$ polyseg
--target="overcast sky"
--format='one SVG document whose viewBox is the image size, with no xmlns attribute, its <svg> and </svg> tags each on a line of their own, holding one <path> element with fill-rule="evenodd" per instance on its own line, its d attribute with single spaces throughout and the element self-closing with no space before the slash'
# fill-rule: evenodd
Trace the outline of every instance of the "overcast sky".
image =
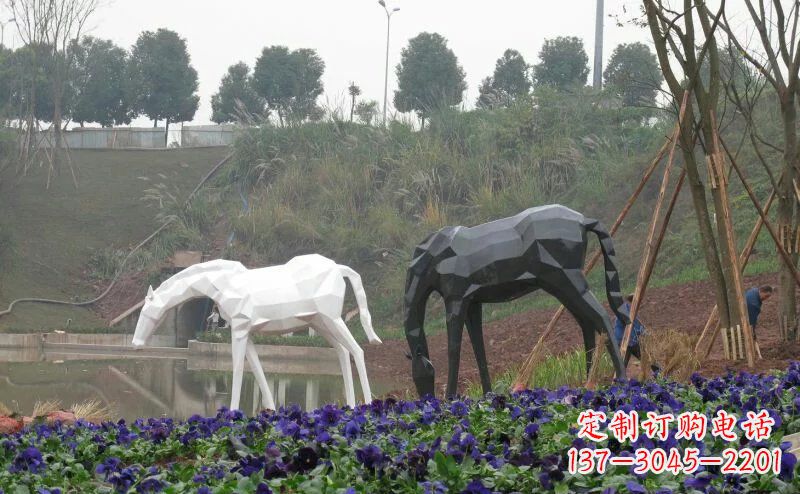
<svg viewBox="0 0 800 494">
<path fill-rule="evenodd" d="M 210 100 L 228 66 L 241 60 L 253 66 L 263 47 L 271 45 L 316 49 L 326 65 L 323 79 L 325 90 L 320 103 L 345 107 L 346 89 L 351 79 L 362 88 L 362 97 L 377 100 L 382 104 L 386 39 L 386 15 L 376 0 L 105 0 L 104 6 L 92 17 L 90 35 L 110 39 L 127 49 L 134 43 L 140 32 L 164 27 L 175 31 L 187 41 L 192 63 L 199 75 L 200 105 L 194 123 L 210 122 Z M 389 91 L 390 106 L 396 81 L 394 71 L 402 49 L 412 37 L 423 31 L 437 32 L 444 36 L 466 72 L 468 87 L 465 99 L 468 106 L 473 106 L 481 79 L 492 73 L 496 59 L 508 48 L 519 50 L 530 64 L 535 64 L 544 39 L 559 36 L 577 36 L 582 38 L 591 63 L 594 47 L 595 0 L 497 0 L 489 1 L 457 0 L 386 0 L 389 7 L 400 7 L 391 20 Z M 618 44 L 639 41 L 652 45 L 647 30 L 627 25 L 620 27 L 609 15 L 623 15 L 628 18 L 639 10 L 640 0 L 605 0 L 604 61 Z"/>
</svg>

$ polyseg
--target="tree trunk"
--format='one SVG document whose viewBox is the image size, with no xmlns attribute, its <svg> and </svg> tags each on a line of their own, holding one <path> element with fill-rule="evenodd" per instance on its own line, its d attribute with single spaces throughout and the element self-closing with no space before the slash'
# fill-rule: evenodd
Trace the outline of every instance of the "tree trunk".
<svg viewBox="0 0 800 494">
<path fill-rule="evenodd" d="M 154 121 L 153 128 L 157 128 L 157 125 L 158 121 L 159 120 L 155 119 L 154 118 L 153 123 Z"/>
<path fill-rule="evenodd" d="M 680 138 L 680 142 L 697 221 L 702 248 L 710 278 L 715 291 L 715 296 L 719 313 L 721 327 L 729 327 L 731 321 L 730 308 L 725 279 L 719 260 L 717 242 L 714 234 L 706 196 L 706 190 L 701 180 L 694 151 L 693 125 L 694 123 L 693 110 L 691 103 L 687 108 Z"/>
<path fill-rule="evenodd" d="M 354 112 L 355 104 L 355 97 L 353 94 L 351 104 L 350 119 L 350 123 L 354 122 L 353 121 Z"/>
<path fill-rule="evenodd" d="M 165 125 L 164 144 L 164 148 L 168 147 L 168 140 L 169 122 L 169 118 L 165 118 Z"/>
<path fill-rule="evenodd" d="M 719 261 L 724 291 L 728 305 L 728 324 L 723 323 L 721 327 L 726 328 L 744 325 L 742 319 L 746 314 L 740 314 L 739 307 L 737 303 L 738 298 L 735 283 L 736 277 L 734 272 L 735 266 L 729 261 L 739 255 L 735 252 L 730 252 L 729 245 L 735 245 L 735 239 L 728 239 L 733 233 L 727 230 L 721 218 L 716 221 L 719 255 Z M 716 188 L 711 188 L 711 193 L 714 204 L 714 208 L 718 216 L 724 213 L 723 194 L 728 194 L 726 177 L 719 177 Z M 713 125 L 711 118 L 704 118 L 702 129 L 707 148 L 706 153 L 707 158 L 717 151 L 712 143 L 715 141 Z"/>
<path fill-rule="evenodd" d="M 777 218 L 780 232 L 788 229 L 790 241 L 794 241 L 796 235 L 797 221 L 795 210 L 797 200 L 794 195 L 793 185 L 798 172 L 795 167 L 798 147 L 796 126 L 797 120 L 797 112 L 794 92 L 790 90 L 781 95 L 781 105 L 784 133 L 784 177 L 779 186 Z M 794 341 L 797 329 L 795 286 L 796 282 L 789 266 L 781 260 L 779 273 L 780 293 L 779 310 L 780 324 L 785 323 L 787 341 Z M 794 249 L 787 245 L 786 250 L 790 253 L 794 265 L 797 266 L 798 256 Z"/>
<path fill-rule="evenodd" d="M 27 125 L 25 142 L 20 151 L 20 161 L 26 163 L 30 158 L 30 153 L 34 146 L 39 144 L 35 142 L 37 138 L 34 123 L 35 125 L 36 91 L 36 84 L 31 82 L 27 112 L 28 112 L 26 125 Z M 32 81 L 35 81 L 35 73 L 32 79 Z M 34 67 L 35 65 L 35 56 L 34 58 Z"/>
<path fill-rule="evenodd" d="M 53 115 L 52 126 L 54 130 L 54 147 L 52 155 L 52 165 L 56 175 L 60 175 L 60 157 L 63 146 L 62 131 L 62 85 L 60 82 L 60 77 L 56 73 L 53 86 Z"/>
</svg>

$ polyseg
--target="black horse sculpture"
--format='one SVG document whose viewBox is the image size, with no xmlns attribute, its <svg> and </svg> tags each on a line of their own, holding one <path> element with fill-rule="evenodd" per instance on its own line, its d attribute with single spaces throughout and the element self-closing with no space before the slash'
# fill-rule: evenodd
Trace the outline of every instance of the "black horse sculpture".
<svg viewBox="0 0 800 494">
<path fill-rule="evenodd" d="M 597 220 L 587 219 L 582 214 L 560 205 L 549 205 L 528 209 L 514 216 L 471 227 L 446 227 L 429 236 L 415 249 L 407 275 L 404 304 L 405 331 L 411 353 L 413 379 L 419 395 L 434 394 L 434 373 L 423 328 L 426 304 L 431 292 L 437 291 L 445 301 L 449 368 L 446 396 L 451 397 L 456 394 L 463 327 L 466 323 L 479 371 L 483 392 L 489 392 L 491 388 L 482 332 L 482 304 L 510 301 L 541 288 L 557 298 L 573 315 L 581 327 L 585 346 L 587 372 L 590 367 L 595 344 L 595 332 L 604 331 L 607 335 L 608 348 L 618 377 L 625 377 L 625 372 L 606 311 L 591 292 L 582 271 L 587 249 L 587 230 L 598 236 L 605 263 L 607 297 L 613 312 L 627 322 L 629 318 L 619 310 L 623 305 L 614 257 L 614 247 L 609 234 Z"/>
</svg>

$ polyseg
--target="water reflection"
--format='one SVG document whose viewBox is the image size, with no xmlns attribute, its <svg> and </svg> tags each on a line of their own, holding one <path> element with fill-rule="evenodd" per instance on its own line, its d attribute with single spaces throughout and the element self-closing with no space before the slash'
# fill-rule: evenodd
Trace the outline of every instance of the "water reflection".
<svg viewBox="0 0 800 494">
<path fill-rule="evenodd" d="M 224 370 L 214 370 L 225 366 L 213 361 L 177 359 L 155 359 L 93 358 L 85 355 L 68 357 L 63 360 L 26 362 L 0 362 L 0 402 L 24 413 L 30 413 L 37 401 L 59 400 L 66 406 L 91 400 L 99 400 L 104 404 L 113 406 L 119 417 L 130 420 L 141 417 L 166 416 L 184 419 L 194 414 L 213 415 L 218 408 L 229 405 L 231 388 L 231 372 Z M 324 403 L 344 403 L 342 377 L 335 375 L 293 375 L 270 373 L 267 378 L 277 405 L 297 404 L 305 409 L 314 409 Z M 245 372 L 241 404 L 241 409 L 250 414 L 256 413 L 260 408 L 260 393 L 252 374 Z M 378 383 L 372 383 L 374 393 L 385 391 Z"/>
</svg>

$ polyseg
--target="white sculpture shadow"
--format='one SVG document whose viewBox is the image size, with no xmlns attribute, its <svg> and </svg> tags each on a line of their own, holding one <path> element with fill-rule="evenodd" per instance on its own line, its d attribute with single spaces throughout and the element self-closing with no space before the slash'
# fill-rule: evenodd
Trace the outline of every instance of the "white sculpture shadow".
<svg viewBox="0 0 800 494">
<path fill-rule="evenodd" d="M 233 374 L 231 409 L 239 408 L 244 362 L 246 358 L 260 388 L 263 407 L 275 410 L 275 404 L 255 347 L 248 336 L 253 331 L 274 334 L 284 334 L 311 326 L 334 347 L 337 353 L 343 375 L 346 403 L 353 408 L 356 404 L 350 357 L 354 358 L 366 403 L 372 399 L 363 352 L 341 318 L 346 288 L 345 277 L 350 280 L 358 305 L 361 322 L 370 343 L 378 345 L 381 341 L 374 331 L 360 275 L 350 268 L 319 255 L 314 254 L 295 257 L 284 265 L 249 270 L 237 261 L 216 260 L 194 265 L 169 278 L 155 290 L 150 287 L 138 320 L 132 343 L 136 347 L 143 346 L 170 309 L 191 299 L 205 297 L 212 299 L 231 326 Z"/>
</svg>

